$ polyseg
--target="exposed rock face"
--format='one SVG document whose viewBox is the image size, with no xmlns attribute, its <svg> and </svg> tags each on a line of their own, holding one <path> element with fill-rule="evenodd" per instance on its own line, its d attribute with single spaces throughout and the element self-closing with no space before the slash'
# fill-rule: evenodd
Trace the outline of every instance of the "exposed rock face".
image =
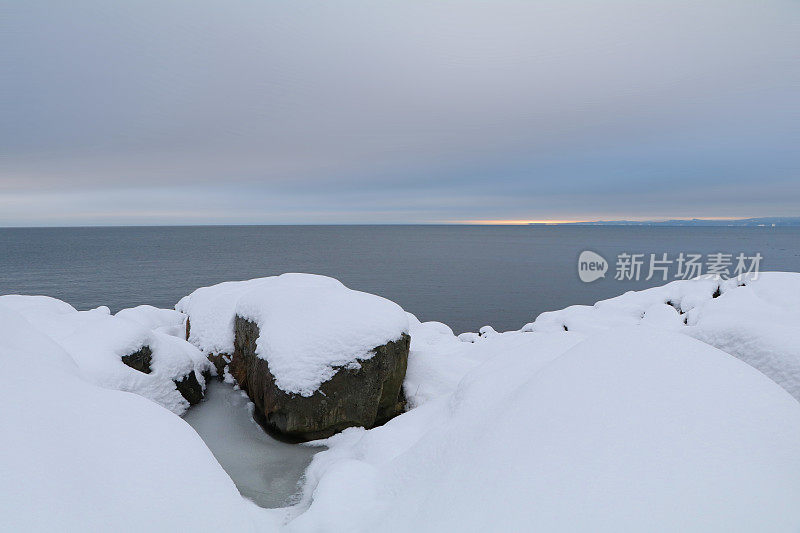
<svg viewBox="0 0 800 533">
<path fill-rule="evenodd" d="M 375 348 L 373 357 L 360 363 L 360 368 L 339 368 L 336 374 L 309 397 L 288 393 L 278 388 L 266 361 L 257 357 L 255 352 L 259 331 L 257 324 L 237 316 L 235 320 L 235 349 L 229 369 L 234 378 L 255 404 L 254 416 L 263 426 L 293 440 L 302 441 L 326 438 L 348 427 L 359 426 L 370 428 L 383 423 L 402 412 L 405 405 L 402 386 L 406 371 L 410 340 L 410 336 L 404 333 L 400 339 Z"/>
<path fill-rule="evenodd" d="M 189 403 L 190 405 L 194 405 L 200 402 L 203 398 L 203 389 L 198 380 L 194 372 L 191 372 L 179 380 L 174 380 L 177 389 L 181 394 Z"/>
<path fill-rule="evenodd" d="M 191 372 L 181 378 L 173 380 L 177 389 L 184 398 L 192 405 L 200 402 L 203 398 L 203 388 L 197 379 L 194 372 Z M 121 357 L 123 363 L 136 370 L 147 374 L 151 374 L 152 352 L 150 346 L 144 346 L 139 350 L 131 354 Z"/>
<path fill-rule="evenodd" d="M 128 366 L 138 371 L 148 374 L 151 372 L 152 352 L 150 346 L 144 346 L 139 350 L 131 354 L 122 357 L 122 362 Z"/>
<path fill-rule="evenodd" d="M 229 355 L 220 353 L 221 354 L 208 354 L 207 357 L 210 362 L 214 365 L 218 379 L 223 379 L 225 367 L 229 364 L 231 359 Z"/>
</svg>

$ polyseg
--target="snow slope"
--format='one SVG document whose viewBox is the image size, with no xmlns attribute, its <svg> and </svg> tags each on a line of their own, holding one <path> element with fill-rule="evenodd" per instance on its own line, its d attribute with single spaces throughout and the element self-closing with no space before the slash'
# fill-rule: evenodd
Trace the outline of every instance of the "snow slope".
<svg viewBox="0 0 800 533">
<path fill-rule="evenodd" d="M 182 338 L 185 338 L 185 327 L 186 315 L 173 309 L 163 309 L 148 305 L 141 305 L 136 307 L 123 309 L 115 314 L 116 317 L 131 321 L 151 330 Z"/>
<path fill-rule="evenodd" d="M 743 360 L 771 378 L 800 400 L 800 273 L 765 272 L 760 274 L 755 280 L 752 276 L 722 281 L 708 277 L 674 282 L 658 287 L 636 292 L 629 292 L 617 297 L 598 302 L 592 306 L 574 306 L 558 311 L 541 314 L 534 322 L 523 327 L 523 331 L 545 332 L 569 330 L 587 334 L 625 325 L 640 324 L 681 332 L 703 341 Z"/>
<path fill-rule="evenodd" d="M 37 329 L 54 341 L 69 354 L 78 367 L 83 377 L 102 387 L 132 392 L 154 401 L 178 414 L 185 412 L 189 405 L 178 391 L 173 380 L 180 379 L 193 372 L 200 384 L 204 384 L 203 372 L 208 371 L 212 366 L 201 352 L 188 342 L 161 332 L 151 330 L 137 322 L 111 315 L 106 307 L 85 311 L 77 311 L 66 303 L 48 297 L 11 295 L 0 297 L 0 304 L 21 314 Z M 149 346 L 152 351 L 151 373 L 146 374 L 123 364 L 121 357 L 137 352 L 144 346 Z"/>
<path fill-rule="evenodd" d="M 500 333 L 489 327 L 457 337 L 444 323 L 419 321 L 387 300 L 350 290 L 329 277 L 298 275 L 230 283 L 197 290 L 176 306 L 191 315 L 193 342 L 207 352 L 227 351 L 235 314 L 257 321 L 269 342 L 259 344 L 260 354 L 275 362 L 290 386 L 303 391 L 325 376 L 319 369 L 354 362 L 335 359 L 334 354 L 368 349 L 408 330 L 412 338 L 405 392 L 413 409 L 375 429 L 350 428 L 327 440 L 307 470 L 302 500 L 296 507 L 266 512 L 244 500 L 194 432 L 172 413 L 123 389 L 156 399 L 157 392 L 123 372 L 145 375 L 118 363 L 119 356 L 147 341 L 154 348 L 153 375 L 163 377 L 205 364 L 200 350 L 164 331 L 182 327 L 182 315 L 153 308 L 136 308 L 111 317 L 105 307 L 80 313 L 66 303 L 44 297 L 0 297 L 0 357 L 10 371 L 0 392 L 0 530 L 292 531 L 800 531 L 800 404 L 786 390 L 797 396 L 800 274 L 769 273 L 738 281 L 690 280 L 542 315 L 519 331 Z"/>
<path fill-rule="evenodd" d="M 493 333 L 490 343 L 487 337 L 474 337 L 478 342 L 464 341 L 462 336 L 456 337 L 448 326 L 439 322 L 421 322 L 409 313 L 411 342 L 407 372 L 404 384 L 404 391 L 410 407 L 416 407 L 435 398 L 444 396 L 453 392 L 465 375 L 484 362 L 499 354 L 510 352 L 523 353 L 532 343 L 540 347 L 536 354 L 540 360 L 546 362 L 560 354 L 559 349 L 545 350 L 541 346 L 548 346 L 544 336 L 533 336 L 517 332 Z M 566 348 L 582 340 L 583 335 L 567 335 L 547 336 L 548 342 L 558 342 L 557 347 Z"/>
<path fill-rule="evenodd" d="M 376 429 L 367 430 L 352 428 L 326 441 L 330 449 L 316 455 L 309 469 L 305 503 L 311 507 L 288 524 L 290 531 L 793 531 L 800 527 L 800 404 L 755 369 L 710 346 L 680 334 L 643 327 L 626 327 L 588 337 L 573 333 L 521 333 L 494 336 L 482 341 L 485 350 L 496 343 L 497 352 L 467 374 L 452 394 L 432 400 Z"/>
<path fill-rule="evenodd" d="M 2 486 L 0 501 L 0 531 L 193 531 L 232 530 L 239 531 L 272 530 L 271 518 L 240 497 L 235 487 L 199 437 L 183 420 L 161 407 L 134 394 L 101 388 L 87 381 L 70 355 L 18 313 L 0 302 L 0 359 L 9 371 L 0 390 L 0 482 Z"/>
<path fill-rule="evenodd" d="M 329 277 L 306 274 L 285 274 L 278 276 L 239 282 L 230 282 L 200 289 L 180 301 L 175 308 L 190 316 L 190 340 L 206 353 L 233 353 L 233 323 L 236 315 L 258 324 L 260 333 L 255 354 L 267 361 L 279 388 L 287 392 L 309 396 L 334 375 L 339 367 L 371 358 L 375 347 L 400 338 L 409 328 L 407 314 L 396 304 L 378 296 L 349 289 L 338 281 Z"/>
</svg>

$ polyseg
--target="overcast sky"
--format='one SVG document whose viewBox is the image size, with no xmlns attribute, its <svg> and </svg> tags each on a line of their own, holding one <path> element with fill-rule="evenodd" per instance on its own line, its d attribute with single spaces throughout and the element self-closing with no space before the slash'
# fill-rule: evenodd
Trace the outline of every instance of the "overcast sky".
<svg viewBox="0 0 800 533">
<path fill-rule="evenodd" d="M 633 218 L 800 216 L 800 2 L 794 1 L 446 1 L 336 1 L 200 0 L 143 2 L 0 0 L 0 225 L 291 223 L 403 223 L 478 220 L 579 220 Z"/>
</svg>

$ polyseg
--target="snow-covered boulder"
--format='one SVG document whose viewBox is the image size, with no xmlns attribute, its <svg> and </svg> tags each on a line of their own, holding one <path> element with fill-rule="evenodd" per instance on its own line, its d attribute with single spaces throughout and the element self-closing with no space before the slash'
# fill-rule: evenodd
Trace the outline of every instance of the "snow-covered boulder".
<svg viewBox="0 0 800 533">
<path fill-rule="evenodd" d="M 452 393 L 429 401 L 371 431 L 352 427 L 325 441 L 329 449 L 317 454 L 306 473 L 307 481 L 299 515 L 288 524 L 289 531 L 785 531 L 800 530 L 800 404 L 764 375 L 728 354 L 683 334 L 635 325 L 589 335 L 571 332 L 499 334 L 473 343 L 461 343 L 465 350 L 483 350 L 487 358 L 462 379 Z M 458 356 L 450 340 L 439 340 L 442 350 Z"/>
<path fill-rule="evenodd" d="M 148 305 L 140 305 L 136 307 L 123 309 L 115 314 L 116 317 L 134 322 L 148 329 L 173 336 L 185 338 L 186 334 L 186 315 L 173 309 L 163 309 Z"/>
<path fill-rule="evenodd" d="M 309 395 L 287 392 L 280 388 L 268 362 L 257 355 L 260 330 L 256 323 L 236 317 L 236 346 L 230 367 L 231 374 L 255 403 L 254 415 L 257 421 L 266 427 L 294 440 L 314 440 L 328 437 L 350 426 L 372 427 L 383 423 L 404 411 L 402 387 L 406 371 L 410 337 L 404 333 L 396 340 L 387 342 L 372 349 L 368 357 L 350 362 L 342 366 L 330 366 L 336 372 Z"/>
<path fill-rule="evenodd" d="M 680 332 L 696 338 L 735 356 L 761 371 L 800 400 L 800 273 L 766 272 L 756 276 L 746 275 L 738 279 L 721 280 L 710 277 L 676 281 L 662 286 L 640 291 L 631 291 L 617 297 L 598 302 L 592 306 L 573 306 L 559 311 L 543 313 L 533 322 L 524 327 L 523 331 L 550 332 L 567 330 L 587 334 L 626 325 L 640 324 Z"/>
<path fill-rule="evenodd" d="M 323 276 L 303 274 L 284 275 L 241 282 L 230 282 L 200 289 L 180 301 L 176 308 L 190 317 L 189 339 L 205 353 L 217 356 L 224 354 L 230 358 L 229 372 L 256 404 L 255 417 L 264 425 L 292 438 L 307 440 L 327 437 L 349 426 L 373 427 L 402 412 L 404 405 L 402 390 L 409 350 L 409 323 L 407 315 L 397 304 L 377 296 L 349 289 L 336 280 Z"/>
<path fill-rule="evenodd" d="M 39 328 L 7 305 L 8 299 L 0 300 L 0 361 L 5 369 L 15 369 L 6 375 L 0 391 L 0 531 L 130 531 L 273 531 L 277 529 L 271 516 L 240 496 L 235 486 L 197 434 L 183 420 L 150 401 L 133 394 L 100 387 L 88 381 L 71 355 Z"/>
<path fill-rule="evenodd" d="M 154 401 L 178 414 L 182 414 L 190 405 L 201 401 L 205 385 L 204 373 L 210 372 L 210 365 L 197 348 L 182 339 L 158 331 L 154 331 L 134 321 L 110 315 L 107 308 L 99 308 L 88 311 L 77 311 L 66 303 L 47 297 L 11 295 L 0 297 L 0 304 L 19 313 L 41 332 L 57 343 L 70 355 L 84 377 L 96 384 L 106 388 L 132 392 Z"/>
</svg>

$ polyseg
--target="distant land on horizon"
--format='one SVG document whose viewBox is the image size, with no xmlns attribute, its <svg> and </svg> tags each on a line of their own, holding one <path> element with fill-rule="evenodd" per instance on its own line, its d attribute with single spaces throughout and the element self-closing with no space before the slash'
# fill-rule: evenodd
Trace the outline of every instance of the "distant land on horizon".
<svg viewBox="0 0 800 533">
<path fill-rule="evenodd" d="M 630 221 L 626 220 L 606 221 L 568 222 L 549 225 L 587 225 L 634 226 L 750 226 L 800 226 L 800 217 L 761 217 L 757 218 L 733 219 L 676 219 L 661 221 Z M 548 225 L 545 223 L 531 223 L 531 225 Z"/>
<path fill-rule="evenodd" d="M 195 227 L 237 227 L 302 226 L 457 226 L 469 225 L 490 226 L 633 226 L 714 227 L 800 227 L 800 216 L 794 217 L 766 217 L 735 219 L 697 219 L 641 220 L 555 221 L 526 221 L 522 220 L 508 221 L 466 221 L 462 222 L 388 223 L 381 224 L 369 223 L 338 223 L 334 224 L 316 223 L 293 223 L 287 224 L 263 223 L 171 224 L 103 224 L 48 226 L 6 226 L 0 225 L 0 229 L 62 229 L 115 228 L 160 228 Z"/>
</svg>

